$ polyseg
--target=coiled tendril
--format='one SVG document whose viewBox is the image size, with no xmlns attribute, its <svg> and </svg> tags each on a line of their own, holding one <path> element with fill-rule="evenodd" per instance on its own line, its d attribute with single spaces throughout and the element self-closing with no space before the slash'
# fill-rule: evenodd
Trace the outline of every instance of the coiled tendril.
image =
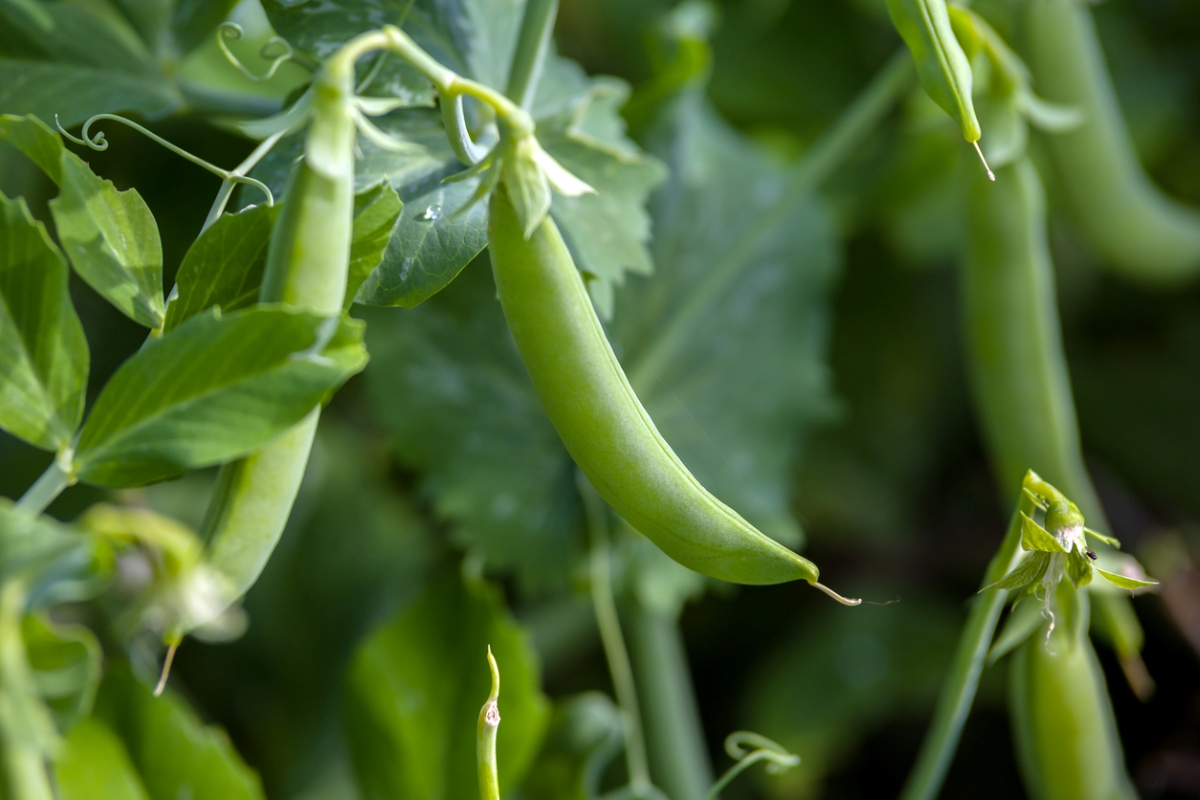
<svg viewBox="0 0 1200 800">
<path fill-rule="evenodd" d="M 244 29 L 236 23 L 226 21 L 220 24 L 216 31 L 216 41 L 227 61 L 252 82 L 260 82 L 268 80 L 274 76 L 282 64 L 295 58 L 295 54 L 289 43 L 281 37 L 273 36 L 262 47 L 259 54 L 262 59 L 270 59 L 271 63 L 266 73 L 260 76 L 253 74 L 228 47 L 225 40 L 238 40 L 244 36 Z"/>
<path fill-rule="evenodd" d="M 85 146 L 97 151 L 105 151 L 109 145 L 103 131 L 98 131 L 94 134 L 89 133 L 91 125 L 100 120 L 113 120 L 130 127 L 174 153 L 230 183 L 241 183 L 255 187 L 264 194 L 268 205 L 274 205 L 273 195 L 269 187 L 260 181 L 235 171 L 225 170 L 177 146 L 142 126 L 121 116 L 110 114 L 98 114 L 88 119 L 82 126 L 80 138 L 68 133 L 61 125 L 56 115 L 55 120 L 57 128 L 61 135 L 75 144 Z"/>
<path fill-rule="evenodd" d="M 795 766 L 800 763 L 800 756 L 791 753 L 774 741 L 751 731 L 737 731 L 729 735 L 725 741 L 726 752 L 737 762 L 716 781 L 706 796 L 706 800 L 714 800 L 725 787 L 736 777 L 755 763 L 766 761 L 766 771 L 770 774 L 779 774 Z"/>
</svg>

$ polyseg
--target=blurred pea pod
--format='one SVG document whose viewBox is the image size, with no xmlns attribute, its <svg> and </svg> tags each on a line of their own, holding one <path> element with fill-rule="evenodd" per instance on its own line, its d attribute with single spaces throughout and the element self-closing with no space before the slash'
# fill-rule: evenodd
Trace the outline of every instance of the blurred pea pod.
<svg viewBox="0 0 1200 800">
<path fill-rule="evenodd" d="M 961 281 L 968 359 L 977 413 L 1005 504 L 1016 498 L 1025 471 L 1032 468 L 1074 500 L 1093 527 L 1105 533 L 1111 530 L 1084 463 L 1056 304 L 1053 269 L 1046 237 L 1045 199 L 1038 173 L 1026 157 L 1004 170 L 1004 186 L 991 187 L 977 181 L 970 200 L 969 250 Z M 1143 699 L 1153 691 L 1153 684 L 1139 655 L 1143 634 L 1126 596 L 1102 590 L 1096 597 L 1098 630 L 1115 647 L 1132 688 Z M 1116 557 L 1110 552 L 1101 554 L 1110 560 Z"/>
<path fill-rule="evenodd" d="M 981 137 L 981 130 L 972 99 L 972 73 L 970 60 L 956 37 L 945 0 L 888 0 L 888 9 L 893 23 L 913 56 L 921 82 L 927 94 L 958 123 L 967 142 L 974 144 L 982 160 L 983 156 L 978 143 Z M 990 167 L 987 174 L 992 177 Z"/>
<path fill-rule="evenodd" d="M 1124 769 L 1124 759 L 1103 674 L 1087 635 L 1089 610 L 1087 592 L 1076 590 L 1066 580 L 1059 585 L 1055 600 L 1065 624 L 1057 626 L 1047 643 L 1042 635 L 1031 635 L 1017 651 L 1010 668 L 1010 709 L 1018 762 L 1027 788 L 1033 800 L 1122 800 L 1137 796 Z"/>
<path fill-rule="evenodd" d="M 1129 277 L 1155 284 L 1183 280 L 1200 272 L 1200 213 L 1168 198 L 1149 180 L 1139 163 L 1108 74 L 1090 11 L 1076 0 L 1031 0 L 1026 7 L 1027 56 L 1039 89 L 1052 100 L 1078 107 L 1087 121 L 1071 133 L 1050 138 L 1048 148 L 1067 203 L 1087 241 L 1109 266 Z"/>
</svg>

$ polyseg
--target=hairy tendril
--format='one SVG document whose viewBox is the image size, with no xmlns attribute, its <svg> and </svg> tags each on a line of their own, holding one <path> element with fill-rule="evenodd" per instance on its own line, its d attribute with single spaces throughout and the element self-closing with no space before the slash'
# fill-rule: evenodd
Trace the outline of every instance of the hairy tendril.
<svg viewBox="0 0 1200 800">
<path fill-rule="evenodd" d="M 135 130 L 174 153 L 226 181 L 233 183 L 241 183 L 255 187 L 264 194 L 268 205 L 274 205 L 274 197 L 269 187 L 260 181 L 237 172 L 223 169 L 181 148 L 131 120 L 112 114 L 98 114 L 88 119 L 82 126 L 80 138 L 70 134 L 63 128 L 56 115 L 55 120 L 56 126 L 60 134 L 73 143 L 98 151 L 106 151 L 109 145 L 103 131 L 90 134 L 90 125 L 101 120 L 112 120 L 125 125 Z"/>
</svg>

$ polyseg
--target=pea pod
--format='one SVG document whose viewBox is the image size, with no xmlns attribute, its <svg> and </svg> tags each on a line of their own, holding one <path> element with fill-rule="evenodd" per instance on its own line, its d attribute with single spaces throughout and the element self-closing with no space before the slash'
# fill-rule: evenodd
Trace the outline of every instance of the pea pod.
<svg viewBox="0 0 1200 800">
<path fill-rule="evenodd" d="M 1065 614 L 1070 614 L 1070 624 L 1059 625 L 1046 643 L 1043 635 L 1031 635 L 1015 654 L 1010 669 L 1011 716 L 1018 761 L 1026 786 L 1034 800 L 1125 800 L 1137 796 L 1123 767 L 1124 761 L 1103 674 L 1087 634 L 1088 594 L 1061 583 L 1056 597 Z"/>
<path fill-rule="evenodd" d="M 570 454 L 600 495 L 623 517 L 678 563 L 713 577 L 743 584 L 768 584 L 803 579 L 817 586 L 817 566 L 764 535 L 701 486 L 664 440 L 633 391 L 605 336 L 581 277 L 552 218 L 545 218 L 526 241 L 518 215 L 503 185 L 494 192 L 490 202 L 489 233 L 490 252 L 499 299 L 515 342 L 543 407 Z"/>
<path fill-rule="evenodd" d="M 283 302 L 332 317 L 342 312 L 351 244 L 354 195 L 353 151 L 355 131 L 350 102 L 353 95 L 353 59 L 333 57 L 315 80 L 312 120 L 306 139 L 306 158 L 296 166 L 280 216 L 273 229 L 259 298 L 261 302 Z M 307 417 L 260 451 L 223 467 L 201 532 L 206 542 L 206 560 L 227 580 L 225 603 L 241 597 L 258 577 L 282 533 L 297 494 L 316 431 L 320 411 L 317 407 Z"/>
<path fill-rule="evenodd" d="M 945 0 L 888 0 L 888 10 L 894 25 L 913 56 L 921 82 L 927 94 L 958 123 L 966 140 L 971 143 L 977 142 L 982 135 L 972 100 L 972 74 L 970 62 L 954 33 Z"/>
<path fill-rule="evenodd" d="M 1102 530 L 1108 525 L 1084 464 L 1056 307 L 1053 270 L 1046 239 L 1045 198 L 1037 172 L 1026 157 L 1005 168 L 994 186 L 975 180 L 970 201 L 969 246 L 962 281 L 968 359 L 978 415 L 1005 501 L 1019 496 L 1022 474 L 1031 467 L 1077 502 L 1085 517 Z M 1094 687 L 1094 654 L 1086 637 L 1075 647 L 1076 655 L 1051 659 L 1048 653 L 1030 651 L 1042 645 L 1040 636 L 1024 644 L 1013 675 L 1029 673 L 1025 679 L 1013 678 L 1014 706 L 1027 716 L 1025 726 L 1042 730 L 1065 723 L 1040 719 L 1030 694 L 1017 695 L 1017 688 L 1038 684 L 1039 696 L 1061 690 L 1064 696 L 1043 702 L 1068 704 L 1064 712 L 1082 719 L 1103 721 L 1112 714 L 1102 685 Z M 1114 735 L 1096 738 L 1085 752 L 1074 747 L 1074 740 L 1055 740 L 1045 753 L 1055 757 L 1024 770 L 1031 793 L 1043 785 L 1089 785 L 1085 774 L 1101 761 L 1124 778 L 1119 743 Z M 1106 797 L 1102 795 L 1056 793 L 1045 797 Z M 1123 598 L 1102 596 L 1098 602 L 1128 602 Z M 1025 754 L 1023 764 L 1045 756 Z M 1085 599 L 1085 592 L 1071 590 L 1071 594 Z M 1085 609 L 1081 628 L 1087 629 Z"/>
<path fill-rule="evenodd" d="M 1048 138 L 1048 150 L 1064 196 L 1083 236 L 1109 266 L 1129 277 L 1149 282 L 1171 282 L 1194 276 L 1200 269 L 1200 212 L 1171 200 L 1152 184 L 1139 163 L 1109 77 L 1090 11 L 1076 0 L 1032 0 L 1027 5 L 1027 59 L 1040 92 L 1049 100 L 1079 108 L 1086 119 L 1076 130 Z"/>
</svg>

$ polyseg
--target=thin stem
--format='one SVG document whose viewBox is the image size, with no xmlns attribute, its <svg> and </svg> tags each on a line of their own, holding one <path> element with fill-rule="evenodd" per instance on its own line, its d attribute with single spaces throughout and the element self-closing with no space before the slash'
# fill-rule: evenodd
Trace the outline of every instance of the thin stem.
<svg viewBox="0 0 1200 800">
<path fill-rule="evenodd" d="M 668 322 L 663 334 L 633 365 L 629 372 L 631 383 L 638 394 L 643 395 L 655 386 L 667 365 L 673 361 L 707 319 L 712 308 L 745 271 L 756 262 L 754 257 L 764 238 L 787 218 L 797 204 L 830 176 L 878 125 L 910 85 L 912 74 L 912 61 L 907 51 L 903 50 L 894 55 L 847 109 L 792 169 L 785 186 L 775 204 L 758 216 L 754 225 L 746 228 L 703 278 L 700 284 Z"/>
<path fill-rule="evenodd" d="M 583 473 L 577 471 L 577 482 L 584 502 L 591 539 L 591 587 L 594 610 L 624 727 L 626 761 L 630 784 L 635 796 L 643 796 L 646 787 L 652 787 L 635 683 L 632 668 L 622 632 L 612 589 L 607 506 Z"/>
<path fill-rule="evenodd" d="M 528 0 L 525 7 L 522 24 L 512 62 L 506 95 L 524 109 L 529 110 L 532 104 L 545 58 L 548 53 L 558 9 L 558 0 Z"/>
<path fill-rule="evenodd" d="M 68 454 L 65 458 L 61 455 L 51 463 L 40 477 L 25 493 L 17 502 L 16 507 L 34 515 L 41 514 L 60 493 L 64 489 L 76 482 L 75 478 L 70 474 L 69 469 L 64 469 L 63 462 L 69 465 L 71 459 Z"/>
<path fill-rule="evenodd" d="M 703 800 L 714 779 L 684 646 L 675 615 L 647 607 L 634 601 L 624 607 L 634 671 L 645 702 L 643 708 L 646 740 L 653 780 L 673 800 Z"/>
<path fill-rule="evenodd" d="M 998 620 L 1007 598 L 1008 590 L 990 589 L 975 598 L 966 624 L 961 635 L 955 656 L 917 760 L 903 790 L 900 800 L 934 800 L 940 791 L 957 746 L 977 689 L 979 680 Z M 981 586 L 986 586 L 1003 578 L 1015 565 L 1021 554 L 1021 512 L 1032 515 L 1035 505 L 1026 493 L 1022 494 L 1004 539 L 990 563 Z"/>
</svg>

